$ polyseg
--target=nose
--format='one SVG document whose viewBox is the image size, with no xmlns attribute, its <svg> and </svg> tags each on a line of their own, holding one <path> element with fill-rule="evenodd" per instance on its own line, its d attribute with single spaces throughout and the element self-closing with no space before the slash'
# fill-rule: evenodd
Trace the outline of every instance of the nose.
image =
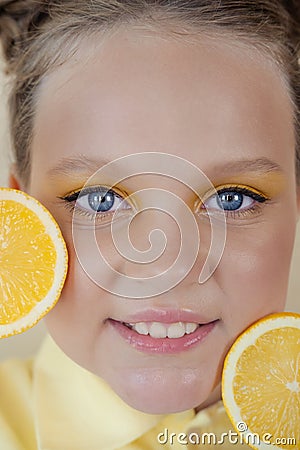
<svg viewBox="0 0 300 450">
<path fill-rule="evenodd" d="M 200 239 L 198 227 L 194 214 L 186 204 L 179 197 L 173 196 L 169 192 L 159 191 L 160 200 L 156 202 L 155 208 L 151 205 L 136 214 L 130 225 L 124 240 L 118 235 L 120 246 L 116 243 L 120 252 L 121 245 L 122 262 L 119 268 L 122 273 L 129 277 L 134 277 L 144 281 L 164 284 L 164 279 L 166 278 L 176 284 L 182 280 L 190 271 L 196 260 L 200 244 Z"/>
</svg>

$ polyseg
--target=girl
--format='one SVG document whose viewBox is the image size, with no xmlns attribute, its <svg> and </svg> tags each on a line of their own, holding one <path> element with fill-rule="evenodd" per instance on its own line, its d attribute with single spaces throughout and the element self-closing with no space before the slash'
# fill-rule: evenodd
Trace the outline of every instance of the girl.
<svg viewBox="0 0 300 450">
<path fill-rule="evenodd" d="M 120 1 L 67 1 L 1 0 L 0 5 L 0 28 L 7 69 L 12 78 L 10 106 L 14 161 L 10 176 L 10 187 L 23 190 L 40 200 L 56 218 L 67 244 L 70 258 L 68 277 L 58 304 L 45 318 L 49 336 L 34 361 L 5 363 L 0 371 L 0 443 L 4 450 L 113 449 L 181 448 L 183 444 L 173 437 L 196 429 L 198 433 L 213 432 L 218 436 L 232 429 L 221 402 L 220 381 L 224 357 L 237 336 L 258 318 L 284 309 L 298 211 L 300 71 L 298 61 L 300 10 L 298 0 Z M 167 238 L 166 248 L 148 258 L 150 250 L 161 249 L 161 234 L 149 234 L 160 228 Z M 217 239 L 216 251 L 210 251 L 211 226 Z M 180 264 L 175 264 L 181 245 L 184 250 Z M 190 220 L 192 216 L 200 236 L 200 244 Z M 209 221 L 209 210 L 217 220 Z M 227 237 L 224 244 L 224 215 Z M 89 238 L 95 231 L 96 243 Z M 102 254 L 94 252 L 97 244 Z"/>
</svg>

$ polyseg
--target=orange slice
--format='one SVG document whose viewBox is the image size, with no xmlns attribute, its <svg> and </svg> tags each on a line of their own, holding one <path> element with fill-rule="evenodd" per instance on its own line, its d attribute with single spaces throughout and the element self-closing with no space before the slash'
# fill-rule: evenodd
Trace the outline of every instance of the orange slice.
<svg viewBox="0 0 300 450">
<path fill-rule="evenodd" d="M 224 364 L 222 382 L 222 393 L 224 405 L 228 415 L 236 431 L 240 433 L 246 444 L 255 449 L 300 449 L 300 315 L 292 313 L 278 313 L 263 318 L 251 326 L 238 337 L 227 354 Z"/>
<path fill-rule="evenodd" d="M 20 333 L 35 325 L 57 302 L 64 284 L 67 272 L 68 258 L 66 246 L 60 230 L 56 222 L 48 210 L 35 199 L 21 191 L 7 188 L 0 188 L 0 338 Z"/>
</svg>

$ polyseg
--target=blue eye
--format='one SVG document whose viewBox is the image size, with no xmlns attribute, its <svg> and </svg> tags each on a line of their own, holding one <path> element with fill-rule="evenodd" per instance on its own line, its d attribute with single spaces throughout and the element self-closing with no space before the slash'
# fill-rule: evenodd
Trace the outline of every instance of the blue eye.
<svg viewBox="0 0 300 450">
<path fill-rule="evenodd" d="M 108 191 L 103 188 L 99 188 L 99 190 L 91 193 L 87 194 L 87 201 L 89 206 L 96 212 L 107 212 L 112 209 L 116 199 L 116 194 L 112 191 Z M 77 201 L 79 205 L 81 201 L 82 200 L 81 195 Z M 86 195 L 82 196 L 85 197 Z"/>
<path fill-rule="evenodd" d="M 225 210 L 232 211 L 239 209 L 242 205 L 244 201 L 244 197 L 246 197 L 242 194 L 237 192 L 226 191 L 217 195 L 216 198 L 219 207 Z"/>
<path fill-rule="evenodd" d="M 93 216 L 97 215 L 99 217 L 104 216 L 107 214 L 115 212 L 117 209 L 124 210 L 132 209 L 131 207 L 121 195 L 117 194 L 114 190 L 106 188 L 105 186 L 96 186 L 94 187 L 88 187 L 60 198 L 65 201 L 67 206 L 79 213 Z"/>
<path fill-rule="evenodd" d="M 214 195 L 207 199 L 204 204 L 205 208 L 212 210 L 222 210 L 229 213 L 249 211 L 253 209 L 257 203 L 261 203 L 266 202 L 267 198 L 249 189 L 242 187 L 235 186 L 237 187 L 227 187 L 217 190 L 217 194 Z"/>
</svg>

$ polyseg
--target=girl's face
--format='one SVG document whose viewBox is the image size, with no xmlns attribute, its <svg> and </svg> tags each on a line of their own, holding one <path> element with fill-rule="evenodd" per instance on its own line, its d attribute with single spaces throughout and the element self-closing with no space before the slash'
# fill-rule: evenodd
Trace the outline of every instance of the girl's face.
<svg viewBox="0 0 300 450">
<path fill-rule="evenodd" d="M 221 40 L 202 37 L 194 43 L 162 38 L 157 34 L 123 29 L 101 41 L 101 45 L 81 44 L 78 54 L 43 80 L 38 97 L 32 151 L 31 181 L 27 190 L 47 207 L 58 221 L 68 246 L 70 261 L 68 277 L 59 302 L 46 318 L 46 324 L 52 336 L 65 353 L 79 364 L 106 380 L 123 400 L 135 408 L 152 413 L 176 412 L 212 402 L 220 396 L 220 378 L 224 356 L 235 339 L 247 326 L 262 316 L 284 309 L 297 214 L 297 205 L 294 163 L 295 144 L 292 106 L 278 69 L 253 50 Z M 180 284 L 158 295 L 146 298 L 137 291 L 132 294 L 138 298 L 127 298 L 115 294 L 120 278 L 103 268 L 88 239 L 96 214 L 95 243 L 114 270 L 131 277 L 151 277 L 164 273 L 175 259 L 180 247 L 180 232 L 173 219 L 162 211 L 159 189 L 164 189 L 171 201 L 175 196 L 183 201 L 174 204 L 178 222 L 184 229 L 189 215 L 193 214 L 200 234 L 200 250 L 192 270 L 183 277 L 186 267 L 175 266 Z M 153 151 L 152 162 L 157 164 L 157 172 L 168 169 L 161 166 L 160 153 L 166 153 L 195 165 L 209 178 L 220 195 L 206 193 L 199 179 L 199 195 L 206 198 L 203 206 L 192 190 L 181 181 L 155 173 L 140 173 L 122 181 L 122 170 L 130 172 L 136 169 L 123 164 L 108 176 L 96 175 L 88 185 L 94 188 L 82 192 L 74 216 L 74 227 L 81 250 L 90 261 L 96 283 L 89 276 L 89 269 L 82 266 L 76 255 L 72 234 L 72 207 L 80 190 L 105 161 Z M 115 205 L 121 205 L 123 218 L 116 223 L 115 236 L 125 236 L 129 218 L 144 207 L 141 191 L 147 188 L 152 208 L 137 215 L 130 226 L 130 237 L 134 246 L 143 252 L 149 249 L 149 232 L 162 228 L 167 238 L 165 253 L 153 263 L 131 262 L 118 252 L 112 238 L 110 225 Z M 227 220 L 227 239 L 220 263 L 205 283 L 199 284 L 198 279 L 210 242 L 210 228 L 205 206 L 218 215 L 223 206 Z M 192 250 L 199 244 L 191 237 L 185 245 Z M 186 171 L 183 178 L 195 186 L 192 173 Z M 112 287 L 110 292 L 101 288 L 101 282 Z M 132 200 L 122 203 L 120 199 L 132 194 Z M 104 194 L 103 185 L 115 191 Z"/>
</svg>

